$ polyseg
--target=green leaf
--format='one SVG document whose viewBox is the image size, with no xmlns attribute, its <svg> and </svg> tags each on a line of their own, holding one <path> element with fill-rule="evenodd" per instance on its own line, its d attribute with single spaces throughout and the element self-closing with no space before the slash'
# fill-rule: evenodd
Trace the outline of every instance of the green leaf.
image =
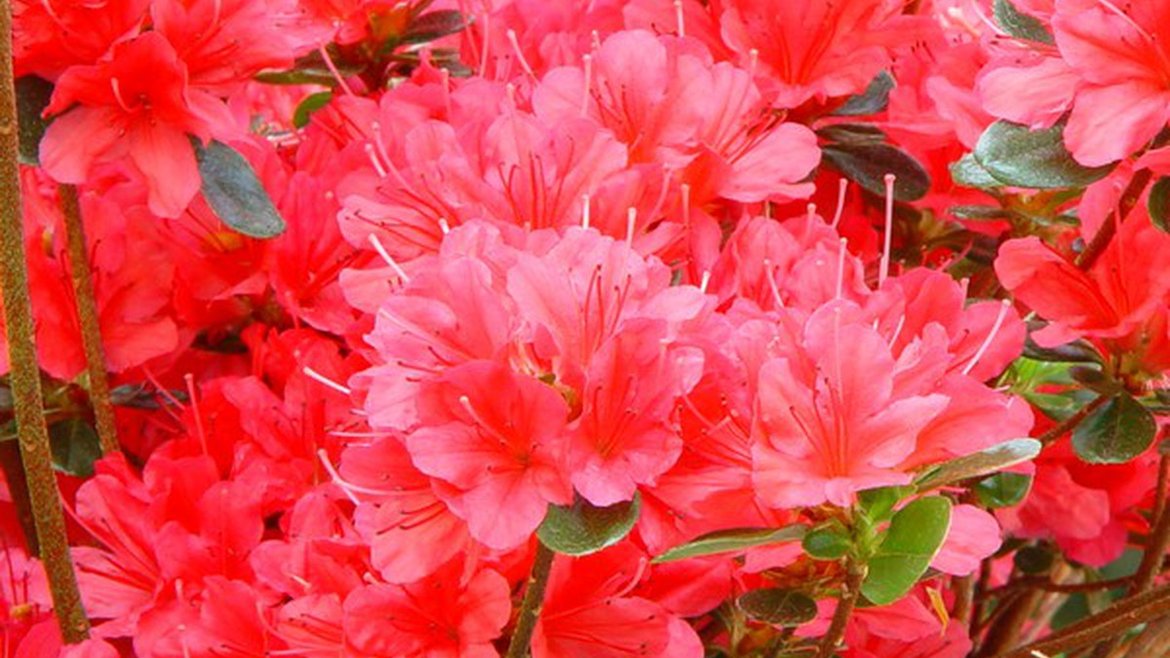
<svg viewBox="0 0 1170 658">
<path fill-rule="evenodd" d="M 1014 37 L 1051 45 L 1055 43 L 1053 36 L 1039 19 L 1021 12 L 1008 0 L 994 0 L 993 13 L 996 21 L 1005 32 Z"/>
<path fill-rule="evenodd" d="M 537 530 L 537 536 L 544 545 L 559 553 L 576 556 L 586 555 L 597 552 L 620 541 L 630 532 L 639 517 L 641 502 L 637 492 L 632 500 L 605 507 L 596 507 L 579 497 L 569 506 L 550 505 L 546 517 Z"/>
<path fill-rule="evenodd" d="M 913 501 L 894 515 L 883 540 L 875 554 L 868 562 L 868 572 L 861 589 L 863 595 L 876 605 L 886 605 L 898 600 L 910 590 L 926 570 L 940 548 L 950 526 L 951 502 L 942 496 L 930 496 Z"/>
<path fill-rule="evenodd" d="M 973 154 L 968 153 L 957 161 L 949 165 L 949 170 L 952 180 L 959 185 L 981 189 L 988 189 L 1002 186 L 1001 182 L 994 177 L 974 158 Z"/>
<path fill-rule="evenodd" d="M 326 106 L 332 100 L 333 94 L 330 90 L 312 94 L 308 96 L 299 104 L 295 110 L 292 120 L 294 127 L 298 128 L 302 128 L 308 125 L 312 113 Z"/>
<path fill-rule="evenodd" d="M 1163 176 L 1156 181 L 1150 190 L 1147 202 L 1147 207 L 1152 223 L 1158 228 L 1165 232 L 1170 232 L 1170 176 Z"/>
<path fill-rule="evenodd" d="M 973 489 L 977 499 L 981 506 L 991 509 L 1014 506 L 1023 500 L 1030 488 L 1032 480 L 1030 476 L 1017 473 L 996 473 L 980 481 Z"/>
<path fill-rule="evenodd" d="M 1025 342 L 1023 356 L 1033 360 L 1057 363 L 1101 363 L 1101 357 L 1098 351 L 1090 344 L 1083 340 L 1079 340 L 1052 348 L 1040 347 L 1029 336 Z"/>
<path fill-rule="evenodd" d="M 894 195 L 896 200 L 906 202 L 921 199 L 930 189 L 930 178 L 924 168 L 912 156 L 892 145 L 881 143 L 837 143 L 824 146 L 822 152 L 829 164 L 867 191 L 879 196 L 885 196 L 884 175 L 895 174 Z"/>
<path fill-rule="evenodd" d="M 1059 123 L 1048 129 L 1033 131 L 1022 125 L 1000 120 L 989 126 L 977 142 L 973 155 L 975 160 L 1003 185 L 1040 189 L 1079 188 L 1103 178 L 1112 169 L 1112 165 L 1092 168 L 1082 166 L 1073 159 L 1063 144 L 1063 123 Z"/>
<path fill-rule="evenodd" d="M 415 44 L 433 41 L 442 37 L 462 31 L 470 24 L 458 10 L 438 10 L 423 14 L 411 22 L 401 41 L 405 43 Z"/>
<path fill-rule="evenodd" d="M 1128 462 L 1144 452 L 1152 443 L 1157 432 L 1157 425 L 1151 412 L 1126 392 L 1121 392 L 1083 419 L 1072 432 L 1072 444 L 1075 452 L 1083 460 L 1090 463 L 1115 464 Z"/>
<path fill-rule="evenodd" d="M 49 122 L 42 118 L 42 113 L 49 103 L 54 87 L 52 83 L 36 76 L 28 75 L 18 79 L 14 82 L 18 117 L 19 161 L 23 164 L 34 166 L 39 164 L 39 145 Z"/>
<path fill-rule="evenodd" d="M 54 468 L 60 472 L 79 477 L 91 477 L 94 472 L 94 462 L 103 456 L 97 434 L 93 427 L 81 419 L 71 418 L 54 423 L 49 429 L 50 445 Z"/>
<path fill-rule="evenodd" d="M 882 71 L 873 79 L 863 93 L 852 96 L 831 114 L 841 116 L 849 116 L 870 115 L 884 110 L 888 105 L 890 92 L 896 87 L 895 79 L 886 71 Z"/>
<path fill-rule="evenodd" d="M 915 488 L 908 486 L 888 486 L 869 489 L 858 492 L 858 503 L 862 510 L 870 520 L 876 522 L 883 521 L 889 518 L 893 512 L 894 507 L 905 498 L 915 492 Z"/>
<path fill-rule="evenodd" d="M 1029 438 L 1020 438 L 1001 443 L 979 452 L 954 459 L 931 468 L 919 475 L 915 482 L 919 492 L 959 482 L 966 479 L 992 473 L 1035 458 L 1040 453 L 1042 445 L 1039 441 Z"/>
<path fill-rule="evenodd" d="M 840 123 L 819 128 L 816 132 L 818 137 L 834 145 L 875 144 L 886 144 L 887 136 L 880 128 L 867 124 Z"/>
<path fill-rule="evenodd" d="M 807 595 L 799 591 L 777 588 L 751 590 L 737 598 L 737 606 L 749 617 L 754 620 L 778 626 L 797 626 L 816 619 L 818 609 L 815 601 Z"/>
<path fill-rule="evenodd" d="M 951 206 L 948 210 L 956 218 L 974 221 L 995 221 L 1008 219 L 1012 216 L 1010 212 L 1002 208 L 994 206 L 972 205 Z"/>
<path fill-rule="evenodd" d="M 193 140 L 199 171 L 202 178 L 202 192 L 209 205 L 218 217 L 228 226 L 245 235 L 256 238 L 271 238 L 282 234 L 286 230 L 286 225 L 250 164 L 239 153 L 229 146 L 214 140 L 204 147 Z"/>
<path fill-rule="evenodd" d="M 836 560 L 844 557 L 852 546 L 852 542 L 842 528 L 822 527 L 809 531 L 802 540 L 802 546 L 806 554 L 818 560 Z"/>
<path fill-rule="evenodd" d="M 691 541 L 672 548 L 653 559 L 651 563 L 662 563 L 691 558 L 745 550 L 759 546 L 798 540 L 804 535 L 807 526 L 794 524 L 779 528 L 740 528 L 717 531 L 705 534 Z"/>
</svg>

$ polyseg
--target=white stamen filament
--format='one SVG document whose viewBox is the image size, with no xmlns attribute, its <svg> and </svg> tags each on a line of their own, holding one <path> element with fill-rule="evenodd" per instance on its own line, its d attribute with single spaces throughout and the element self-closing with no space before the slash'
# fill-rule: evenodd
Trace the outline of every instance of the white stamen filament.
<svg viewBox="0 0 1170 658">
<path fill-rule="evenodd" d="M 847 239 L 841 237 L 837 265 L 837 273 L 835 293 L 835 299 L 840 300 L 843 296 L 844 283 L 845 273 L 844 275 L 847 249 Z"/>
<path fill-rule="evenodd" d="M 367 238 L 375 250 L 379 255 L 395 272 L 404 282 L 409 282 L 410 278 L 397 262 L 393 259 L 383 246 L 378 238 L 375 234 L 371 233 Z"/>
<path fill-rule="evenodd" d="M 883 247 L 883 251 L 880 264 L 878 287 L 882 286 L 889 274 L 890 264 L 893 218 L 893 207 L 894 201 L 893 190 L 896 177 L 892 174 L 886 174 L 884 178 L 885 186 L 885 225 Z"/>
<path fill-rule="evenodd" d="M 708 270 L 702 273 L 699 288 L 702 293 L 706 293 L 707 292 L 711 276 L 711 272 Z"/>
<path fill-rule="evenodd" d="M 516 32 L 512 29 L 508 29 L 506 34 L 509 42 L 514 50 L 518 61 L 525 73 L 534 79 L 537 77 L 532 68 L 527 61 L 523 53 L 517 37 Z"/>
<path fill-rule="evenodd" d="M 773 270 L 773 265 L 770 259 L 765 258 L 764 261 L 765 275 L 770 287 L 775 302 L 778 308 L 784 308 L 785 306 L 776 281 Z"/>
<path fill-rule="evenodd" d="M 630 207 L 627 212 L 627 228 L 626 241 L 627 247 L 632 247 L 636 225 L 637 215 L 637 209 L 633 207 Z"/>
<path fill-rule="evenodd" d="M 325 376 L 308 366 L 303 366 L 302 371 L 305 375 L 323 385 L 347 396 L 352 394 L 352 390 L 345 386 Z"/>
<path fill-rule="evenodd" d="M 676 16 L 677 32 L 680 38 L 686 36 L 684 15 L 683 4 L 682 0 L 674 0 L 674 4 Z"/>
<path fill-rule="evenodd" d="M 324 45 L 318 47 L 318 51 L 331 74 L 345 94 L 352 97 L 357 95 L 348 85 L 333 62 Z"/>
<path fill-rule="evenodd" d="M 848 183 L 847 179 L 843 178 L 839 180 L 839 186 L 837 204 L 832 222 L 831 227 L 835 229 L 838 227 L 839 223 L 842 218 L 843 214 Z"/>
<path fill-rule="evenodd" d="M 582 196 L 582 228 L 586 229 L 590 229 L 590 210 L 591 200 L 590 196 L 587 194 Z"/>
<path fill-rule="evenodd" d="M 1011 306 L 1011 300 L 1003 300 L 996 318 L 991 329 L 972 358 L 965 366 L 961 372 L 964 375 L 968 375 L 974 368 L 989 348 L 991 344 L 1001 327 L 1006 317 L 1008 310 Z"/>
<path fill-rule="evenodd" d="M 591 95 L 592 73 L 592 64 L 593 58 L 591 54 L 586 54 L 582 56 L 584 78 L 580 110 L 580 117 L 587 117 L 589 101 Z"/>
</svg>

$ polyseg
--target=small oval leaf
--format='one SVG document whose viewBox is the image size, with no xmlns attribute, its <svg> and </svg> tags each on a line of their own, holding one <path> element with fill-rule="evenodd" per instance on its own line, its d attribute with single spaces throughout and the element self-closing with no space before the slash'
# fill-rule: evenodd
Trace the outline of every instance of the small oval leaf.
<svg viewBox="0 0 1170 658">
<path fill-rule="evenodd" d="M 990 189 L 1004 185 L 993 176 L 980 164 L 975 160 L 973 155 L 968 153 L 957 161 L 950 164 L 948 168 L 952 179 L 957 185 L 981 189 Z"/>
<path fill-rule="evenodd" d="M 256 238 L 271 238 L 282 234 L 286 230 L 286 225 L 252 167 L 239 153 L 229 146 L 214 140 L 204 146 L 193 140 L 200 174 L 202 178 L 202 192 L 209 205 L 218 217 L 228 226 L 245 235 Z"/>
<path fill-rule="evenodd" d="M 652 560 L 653 563 L 662 563 L 691 558 L 745 550 L 755 547 L 798 540 L 804 535 L 807 526 L 794 524 L 780 528 L 740 528 L 717 531 L 705 534 L 689 542 L 672 548 Z"/>
<path fill-rule="evenodd" d="M 873 79 L 863 93 L 849 97 L 847 101 L 831 114 L 841 116 L 856 116 L 873 114 L 884 110 L 888 105 L 890 93 L 896 85 L 894 78 L 887 71 L 882 71 Z"/>
<path fill-rule="evenodd" d="M 802 592 L 778 588 L 769 588 L 750 591 L 737 598 L 737 606 L 749 617 L 754 620 L 778 626 L 797 626 L 811 621 L 816 618 L 818 610 L 815 600 Z"/>
<path fill-rule="evenodd" d="M 823 155 L 832 166 L 864 189 L 878 196 L 885 196 L 885 174 L 895 174 L 894 195 L 896 200 L 906 202 L 920 199 L 930 190 L 930 177 L 918 161 L 905 152 L 888 143 L 837 143 L 823 146 Z"/>
<path fill-rule="evenodd" d="M 537 530 L 537 536 L 544 545 L 559 553 L 576 556 L 586 555 L 597 552 L 620 541 L 631 531 L 640 514 L 640 494 L 636 494 L 632 500 L 605 507 L 596 507 L 579 497 L 569 506 L 550 505 L 545 518 Z"/>
<path fill-rule="evenodd" d="M 1121 392 L 1088 415 L 1077 425 L 1072 434 L 1072 444 L 1075 452 L 1083 460 L 1089 463 L 1112 464 L 1125 463 L 1137 457 L 1151 445 L 1157 433 L 1157 424 L 1151 412 L 1126 392 Z"/>
<path fill-rule="evenodd" d="M 822 560 L 838 560 L 847 554 L 852 545 L 849 537 L 840 530 L 829 527 L 813 529 L 807 533 L 802 541 L 802 546 L 806 554 L 815 559 Z"/>
<path fill-rule="evenodd" d="M 1151 187 L 1147 201 L 1147 207 L 1151 221 L 1155 226 L 1165 232 L 1170 232 L 1170 176 L 1162 176 Z"/>
<path fill-rule="evenodd" d="M 1001 443 L 976 453 L 954 459 L 931 468 L 919 476 L 915 484 L 920 492 L 1001 470 L 1032 459 L 1039 455 L 1042 445 L 1039 441 L 1029 438 L 1020 438 Z"/>
<path fill-rule="evenodd" d="M 858 492 L 858 504 L 869 520 L 875 523 L 889 519 L 898 503 L 914 493 L 915 489 L 909 486 L 888 486 L 868 489 Z"/>
<path fill-rule="evenodd" d="M 1081 188 L 1101 179 L 1110 172 L 1113 166 L 1086 167 L 1076 162 L 1065 148 L 1063 141 L 1063 124 L 1059 123 L 1047 129 L 1033 131 L 1022 125 L 1000 120 L 989 126 L 979 139 L 974 150 L 974 159 L 993 177 L 1003 185 L 1040 189 Z"/>
<path fill-rule="evenodd" d="M 54 89 L 54 84 L 36 76 L 28 75 L 14 81 L 18 117 L 19 161 L 23 164 L 34 166 L 39 164 L 39 145 L 49 122 L 42 118 L 42 113 L 48 105 Z"/>
<path fill-rule="evenodd" d="M 1032 16 L 1019 11 L 1010 0 L 994 0 L 993 13 L 997 23 L 1010 35 L 1014 37 L 1051 45 L 1055 44 L 1053 36 L 1040 20 Z"/>
<path fill-rule="evenodd" d="M 436 10 L 421 15 L 411 22 L 406 32 L 402 38 L 403 42 L 413 44 L 426 43 L 463 30 L 470 24 L 459 10 Z"/>
<path fill-rule="evenodd" d="M 973 489 L 977 499 L 981 506 L 991 509 L 1014 506 L 1023 500 L 1030 488 L 1032 479 L 1030 476 L 1018 473 L 997 473 L 981 480 Z"/>
<path fill-rule="evenodd" d="M 312 113 L 328 105 L 332 99 L 333 95 L 331 91 L 325 91 L 312 94 L 304 98 L 296 108 L 292 120 L 293 126 L 297 128 L 302 128 L 307 126 L 310 120 Z"/>
<path fill-rule="evenodd" d="M 874 604 L 883 605 L 895 602 L 907 593 L 924 573 L 942 545 L 950 526 L 951 502 L 942 496 L 930 496 L 913 501 L 894 515 L 882 541 L 876 552 L 867 563 L 868 569 L 866 578 L 861 589 L 863 595 Z"/>
<path fill-rule="evenodd" d="M 102 455 L 99 439 L 95 430 L 91 425 L 81 419 L 71 418 L 54 423 L 49 429 L 50 445 L 54 468 L 59 471 L 76 477 L 91 477 L 94 473 L 94 464 Z"/>
</svg>

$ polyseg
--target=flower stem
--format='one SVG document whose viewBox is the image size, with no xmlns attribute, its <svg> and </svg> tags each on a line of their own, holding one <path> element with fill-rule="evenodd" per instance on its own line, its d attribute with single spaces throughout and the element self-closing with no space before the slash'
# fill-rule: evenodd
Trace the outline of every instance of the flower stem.
<svg viewBox="0 0 1170 658">
<path fill-rule="evenodd" d="M 24 250 L 18 158 L 17 116 L 12 63 L 12 14 L 9 0 L 0 0 L 0 207 L 5 212 L 0 221 L 0 292 L 3 298 L 11 372 L 10 381 L 21 453 L 39 546 L 63 639 L 68 643 L 75 643 L 87 638 L 89 625 L 82 606 L 69 550 L 59 493 L 52 466 L 48 435 L 44 417 Z"/>
<path fill-rule="evenodd" d="M 519 612 L 517 622 L 505 658 L 524 658 L 528 656 L 532 637 L 544 598 L 555 553 L 538 540 L 533 564 Z"/>
<path fill-rule="evenodd" d="M 76 301 L 83 348 L 85 355 L 90 400 L 94 414 L 96 429 L 103 454 L 119 450 L 114 412 L 111 400 L 98 312 L 77 188 L 73 185 L 64 184 L 59 187 L 58 194 L 64 217 L 69 264 L 74 294 Z"/>
<path fill-rule="evenodd" d="M 818 651 L 817 658 L 831 658 L 834 654 L 844 636 L 849 621 L 860 595 L 860 590 L 865 574 L 864 569 L 851 562 L 846 567 L 847 573 L 833 618 L 828 629 L 823 637 Z"/>
</svg>

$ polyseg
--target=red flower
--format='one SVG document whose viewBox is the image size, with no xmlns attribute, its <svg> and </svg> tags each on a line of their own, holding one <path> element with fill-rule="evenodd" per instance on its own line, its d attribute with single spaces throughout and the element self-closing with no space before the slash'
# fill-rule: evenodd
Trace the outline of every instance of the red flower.
<svg viewBox="0 0 1170 658">
<path fill-rule="evenodd" d="M 76 66 L 65 71 L 59 79 L 46 115 L 61 115 L 49 126 L 39 149 L 42 166 L 58 181 L 77 184 L 86 181 L 96 163 L 128 158 L 131 166 L 146 179 L 151 212 L 163 217 L 178 217 L 201 186 L 190 135 L 206 141 L 212 129 L 208 117 L 218 111 L 219 100 L 187 87 L 187 71 L 168 41 L 158 32 L 149 32 L 114 47 L 110 60 L 89 66 Z"/>
</svg>

